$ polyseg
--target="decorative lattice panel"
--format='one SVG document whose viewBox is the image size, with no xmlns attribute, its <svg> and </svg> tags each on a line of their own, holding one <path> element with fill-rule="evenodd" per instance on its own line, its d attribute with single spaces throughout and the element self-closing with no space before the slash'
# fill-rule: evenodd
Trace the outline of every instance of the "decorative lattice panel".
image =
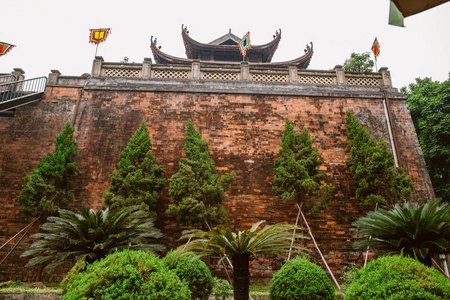
<svg viewBox="0 0 450 300">
<path fill-rule="evenodd" d="M 203 72 L 202 75 L 202 79 L 207 80 L 214 80 L 233 81 L 237 81 L 238 79 L 238 73 L 232 72 Z"/>
<path fill-rule="evenodd" d="M 347 80 L 348 85 L 365 86 L 381 86 L 381 80 L 376 78 L 358 77 L 348 77 Z"/>
<path fill-rule="evenodd" d="M 135 78 L 139 77 L 139 70 L 129 69 L 121 69 L 107 68 L 109 69 L 104 69 L 104 76 L 107 77 L 120 77 Z"/>
<path fill-rule="evenodd" d="M 168 79 L 189 79 L 189 75 L 188 71 L 182 70 L 153 70 L 153 78 Z"/>
<path fill-rule="evenodd" d="M 298 74 L 298 83 L 302 84 L 321 85 L 334 85 L 336 84 L 336 80 L 335 77 L 327 76 L 306 76 Z"/>
<path fill-rule="evenodd" d="M 287 82 L 287 75 L 285 74 L 278 74 L 258 73 L 252 73 L 251 75 L 251 79 L 252 81 L 271 82 Z"/>
</svg>

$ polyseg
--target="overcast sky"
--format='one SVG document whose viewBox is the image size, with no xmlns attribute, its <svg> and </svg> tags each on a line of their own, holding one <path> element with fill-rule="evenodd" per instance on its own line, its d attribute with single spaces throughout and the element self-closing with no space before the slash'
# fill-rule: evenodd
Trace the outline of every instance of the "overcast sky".
<svg viewBox="0 0 450 300">
<path fill-rule="evenodd" d="M 405 28 L 388 25 L 389 0 L 362 0 L 268 1 L 264 0 L 256 1 L 245 0 L 205 1 L 146 1 L 78 0 L 74 1 L 52 0 L 0 0 L 0 41 L 17 45 L 7 55 L 0 57 L 0 73 L 9 73 L 15 68 L 23 68 L 26 78 L 47 76 L 53 68 L 65 75 L 79 75 L 90 72 L 95 53 L 95 45 L 89 43 L 89 28 L 111 27 L 111 34 L 106 41 L 99 45 L 98 54 L 109 62 L 119 62 L 125 55 L 133 62 L 142 62 L 145 56 L 153 58 L 150 48 L 150 37 L 155 36 L 165 53 L 180 57 L 185 57 L 181 34 L 181 24 L 187 25 L 191 37 L 197 41 L 207 43 L 227 33 L 230 28 L 239 38 L 249 31 L 252 45 L 260 45 L 271 41 L 276 30 L 282 29 L 281 42 L 272 61 L 287 61 L 303 55 L 306 43 L 314 42 L 314 54 L 309 69 L 328 70 L 348 59 L 352 52 L 362 53 L 370 51 L 374 38 L 378 37 L 382 51 L 378 59 L 378 68 L 387 66 L 391 73 L 394 86 L 399 88 L 413 82 L 416 77 L 431 77 L 435 80 L 443 81 L 447 79 L 450 68 L 450 2 L 405 19 Z"/>
</svg>

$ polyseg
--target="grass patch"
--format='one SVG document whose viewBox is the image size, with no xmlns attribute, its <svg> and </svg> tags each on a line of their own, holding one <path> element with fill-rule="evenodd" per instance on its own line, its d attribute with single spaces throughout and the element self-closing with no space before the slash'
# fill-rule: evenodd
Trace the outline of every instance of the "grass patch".
<svg viewBox="0 0 450 300">
<path fill-rule="evenodd" d="M 251 285 L 250 288 L 249 294 L 252 296 L 269 296 L 269 292 L 270 286 L 262 285 Z"/>
<path fill-rule="evenodd" d="M 22 287 L 10 287 L 8 288 L 0 288 L 0 293 L 63 293 L 63 290 L 60 288 L 51 289 L 43 288 Z"/>
</svg>

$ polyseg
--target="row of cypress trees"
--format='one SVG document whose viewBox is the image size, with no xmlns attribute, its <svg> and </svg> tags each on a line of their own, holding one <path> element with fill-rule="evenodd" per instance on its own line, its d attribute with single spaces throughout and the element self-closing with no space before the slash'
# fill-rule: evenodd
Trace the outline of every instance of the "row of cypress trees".
<svg viewBox="0 0 450 300">
<path fill-rule="evenodd" d="M 226 190 L 230 187 L 235 173 L 231 172 L 219 176 L 213 160 L 210 156 L 209 144 L 194 127 L 194 122 L 188 120 L 184 149 L 185 155 L 179 160 L 179 170 L 169 178 L 169 191 L 172 201 L 167 210 L 168 214 L 172 216 L 180 223 L 195 227 L 224 223 L 227 219 L 227 211 L 222 205 Z M 372 205 L 377 203 L 390 205 L 411 197 L 412 184 L 401 168 L 394 168 L 392 155 L 388 150 L 384 141 L 371 138 L 368 131 L 363 128 L 356 117 L 348 110 L 346 119 L 348 140 L 347 144 L 350 157 L 347 163 L 351 175 L 357 183 L 356 198 L 363 204 Z M 273 190 L 282 200 L 307 204 L 307 209 L 312 215 L 316 215 L 327 206 L 331 199 L 334 187 L 325 183 L 326 173 L 318 168 L 324 163 L 319 159 L 319 153 L 307 129 L 303 128 L 301 133 L 296 132 L 291 121 L 286 118 L 278 157 L 274 162 Z M 163 166 L 156 164 L 148 129 L 143 119 L 140 127 L 129 141 L 125 149 L 119 153 L 120 159 L 116 169 L 110 176 L 110 184 L 104 195 L 105 204 L 113 209 L 137 205 L 152 217 L 156 217 L 157 198 L 167 182 L 163 177 Z M 78 168 L 72 157 L 77 156 L 76 143 L 73 138 L 73 129 L 68 122 L 55 141 L 55 151 L 44 156 L 35 169 L 26 176 L 22 192 L 18 199 L 23 212 L 34 216 L 51 214 L 74 198 L 72 190 L 74 177 L 78 172 Z"/>
</svg>

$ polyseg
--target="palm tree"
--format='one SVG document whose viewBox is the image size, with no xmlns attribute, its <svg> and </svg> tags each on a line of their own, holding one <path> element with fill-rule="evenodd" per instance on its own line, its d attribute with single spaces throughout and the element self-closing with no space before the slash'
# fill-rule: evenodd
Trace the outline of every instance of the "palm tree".
<svg viewBox="0 0 450 300">
<path fill-rule="evenodd" d="M 30 250 L 26 251 L 22 256 L 39 255 L 29 260 L 27 267 L 47 261 L 52 261 L 45 269 L 50 270 L 61 264 L 85 258 L 86 262 L 91 263 L 105 257 L 113 252 L 125 249 L 142 250 L 148 250 L 152 252 L 162 251 L 164 246 L 156 244 L 150 244 L 146 243 L 146 238 L 158 238 L 163 237 L 159 229 L 154 228 L 153 219 L 148 218 L 148 214 L 135 206 L 113 211 L 108 209 L 96 211 L 89 209 L 81 209 L 76 213 L 66 210 L 59 210 L 60 217 L 49 217 L 47 222 L 40 227 L 46 232 L 33 235 L 38 241 L 32 245 Z"/>
<path fill-rule="evenodd" d="M 293 237 L 298 238 L 303 237 L 300 233 L 294 234 L 291 231 L 299 228 L 295 226 L 282 223 L 266 226 L 261 229 L 258 228 L 264 221 L 259 221 L 246 231 L 240 231 L 236 234 L 229 229 L 220 225 L 207 232 L 202 230 L 191 230 L 183 232 L 182 239 L 189 239 L 188 243 L 181 247 L 184 251 L 195 253 L 199 257 L 214 255 L 219 255 L 223 256 L 218 263 L 231 257 L 233 272 L 233 278 L 234 300 L 248 300 L 249 290 L 249 260 L 251 256 L 264 255 L 275 255 L 286 259 L 291 246 L 291 241 Z M 292 249 L 296 253 L 301 253 L 304 249 L 295 244 Z"/>
<path fill-rule="evenodd" d="M 431 267 L 431 262 L 432 254 L 443 253 L 448 253 L 450 250 L 450 207 L 448 203 L 442 203 L 438 200 L 432 200 L 422 206 L 406 202 L 401 207 L 398 203 L 390 210 L 378 209 L 374 212 L 369 212 L 366 216 L 359 219 L 353 223 L 353 226 L 359 227 L 358 236 L 367 237 L 372 236 L 372 239 L 362 239 L 355 242 L 354 248 L 364 248 L 368 246 L 384 254 L 398 254 L 402 253 L 417 259 L 426 265 Z"/>
</svg>

